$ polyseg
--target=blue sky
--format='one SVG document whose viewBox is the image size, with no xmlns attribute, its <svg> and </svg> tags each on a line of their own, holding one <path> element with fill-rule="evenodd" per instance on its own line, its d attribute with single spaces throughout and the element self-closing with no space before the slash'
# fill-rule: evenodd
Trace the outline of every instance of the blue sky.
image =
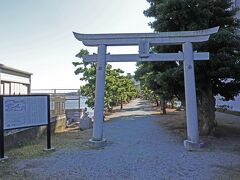
<svg viewBox="0 0 240 180">
<path fill-rule="evenodd" d="M 27 71 L 33 73 L 32 80 L 32 88 L 36 89 L 43 88 L 79 88 L 81 83 L 78 76 L 73 73 L 75 69 L 71 62 L 80 60 L 74 56 L 83 48 L 87 49 L 91 52 L 96 52 L 96 48 L 88 48 L 83 46 L 81 42 L 77 41 L 73 36 L 72 31 L 83 33 L 101 33 L 152 32 L 148 24 L 151 20 L 143 15 L 143 11 L 150 6 L 145 0 L 54 0 L 43 0 L 39 1 L 35 0 L 0 0 L 0 25 L 1 29 L 0 38 L 0 63 L 15 68 Z M 129 53 L 137 52 L 137 48 L 133 47 L 121 48 L 115 47 L 113 48 L 108 48 L 108 52 L 115 53 Z M 113 63 L 112 65 L 116 68 L 118 67 L 128 72 L 132 73 L 135 69 L 135 63 Z"/>
</svg>

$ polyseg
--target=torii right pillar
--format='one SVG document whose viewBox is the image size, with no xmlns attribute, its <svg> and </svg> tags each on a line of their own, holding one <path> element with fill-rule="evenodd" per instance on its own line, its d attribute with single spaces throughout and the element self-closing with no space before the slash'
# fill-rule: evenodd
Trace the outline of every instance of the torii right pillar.
<svg viewBox="0 0 240 180">
<path fill-rule="evenodd" d="M 184 60 L 184 82 L 185 92 L 186 110 L 187 130 L 187 140 L 184 141 L 184 145 L 187 150 L 192 150 L 200 148 L 203 144 L 204 143 L 199 142 L 198 120 L 197 113 L 196 91 L 195 84 L 194 62 L 193 59 L 193 50 L 192 43 L 188 42 L 186 42 L 181 46 L 183 46 Z"/>
</svg>

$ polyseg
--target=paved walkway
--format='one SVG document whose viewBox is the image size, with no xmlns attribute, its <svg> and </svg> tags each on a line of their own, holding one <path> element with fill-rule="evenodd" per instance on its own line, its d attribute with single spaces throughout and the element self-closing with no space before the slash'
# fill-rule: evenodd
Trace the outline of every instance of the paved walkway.
<svg viewBox="0 0 240 180">
<path fill-rule="evenodd" d="M 222 167 L 232 167 L 239 165 L 240 155 L 236 154 L 227 153 L 219 151 L 215 152 L 210 150 L 197 152 L 189 152 L 184 149 L 183 144 L 173 136 L 169 136 L 169 133 L 155 122 L 161 118 L 152 110 L 146 101 L 137 99 L 127 106 L 122 112 L 118 112 L 112 115 L 112 120 L 104 124 L 104 136 L 108 139 L 109 143 L 105 148 L 96 150 L 84 150 L 70 149 L 58 150 L 49 156 L 28 160 L 19 161 L 16 165 L 19 169 L 23 169 L 34 174 L 37 179 L 80 179 L 107 180 L 134 179 L 138 180 L 153 179 L 202 179 L 220 179 L 221 175 L 218 174 Z M 224 175 L 222 178 L 225 179 Z"/>
</svg>

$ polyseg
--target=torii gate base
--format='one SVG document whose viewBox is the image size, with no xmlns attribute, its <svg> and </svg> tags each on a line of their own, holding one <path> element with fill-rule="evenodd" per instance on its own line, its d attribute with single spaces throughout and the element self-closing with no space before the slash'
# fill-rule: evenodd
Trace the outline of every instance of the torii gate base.
<svg viewBox="0 0 240 180">
<path fill-rule="evenodd" d="M 82 41 L 85 46 L 98 46 L 98 55 L 88 55 L 83 57 L 84 62 L 93 62 L 97 61 L 96 83 L 95 98 L 95 104 L 93 132 L 93 136 L 90 142 L 96 147 L 106 144 L 106 139 L 103 138 L 103 124 L 104 102 L 104 95 L 105 73 L 106 62 L 118 62 L 125 61 L 123 62 L 136 61 L 184 61 L 184 82 L 185 88 L 186 108 L 187 130 L 187 140 L 184 141 L 184 145 L 187 150 L 194 150 L 202 147 L 203 144 L 199 140 L 197 110 L 194 69 L 194 60 L 209 60 L 209 52 L 198 53 L 193 51 L 192 43 L 197 42 L 203 42 L 208 40 L 211 34 L 218 32 L 219 26 L 214 28 L 197 31 L 170 32 L 152 33 L 115 34 L 82 34 L 74 33 L 74 35 L 78 40 Z M 128 46 L 131 45 L 139 46 L 139 54 L 117 55 L 106 55 L 107 46 Z M 175 53 L 169 53 L 149 54 L 149 48 L 152 45 L 182 45 L 183 52 Z"/>
</svg>

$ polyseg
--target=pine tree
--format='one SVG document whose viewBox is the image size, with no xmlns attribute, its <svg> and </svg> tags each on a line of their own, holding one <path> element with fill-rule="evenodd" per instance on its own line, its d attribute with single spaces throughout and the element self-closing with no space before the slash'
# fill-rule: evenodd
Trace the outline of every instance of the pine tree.
<svg viewBox="0 0 240 180">
<path fill-rule="evenodd" d="M 133 81 L 132 82 L 131 77 L 123 75 L 124 71 L 120 69 L 113 69 L 111 65 L 107 63 L 106 67 L 106 71 L 105 88 L 104 102 L 105 110 L 110 111 L 112 111 L 113 106 L 120 105 L 121 105 L 121 109 L 123 108 L 123 104 L 124 102 L 128 102 L 132 99 L 136 97 L 138 93 Z M 88 97 L 88 99 L 85 103 L 90 107 L 94 107 L 95 96 L 95 92 L 96 70 L 96 63 L 86 63 L 81 61 L 79 62 L 75 62 L 71 63 L 78 68 L 74 71 L 76 75 L 81 75 L 83 76 L 79 79 L 86 82 L 86 84 L 81 87 L 81 95 Z M 83 55 L 87 55 L 90 53 L 86 50 L 81 49 L 79 53 L 75 56 L 80 58 L 81 59 Z"/>
<path fill-rule="evenodd" d="M 220 26 L 219 32 L 211 37 L 207 43 L 194 44 L 194 50 L 201 51 L 210 51 L 210 61 L 195 61 L 196 88 L 197 90 L 198 116 L 200 124 L 200 132 L 203 134 L 209 134 L 213 132 L 217 124 L 215 120 L 215 95 L 219 94 L 227 99 L 231 99 L 240 92 L 240 37 L 236 30 L 240 28 L 240 22 L 234 17 L 238 9 L 231 8 L 231 0 L 150 0 L 146 0 L 150 3 L 150 8 L 143 12 L 148 17 L 153 17 L 156 19 L 149 24 L 156 32 L 173 31 L 180 31 L 197 30 Z M 145 71 L 145 73 L 155 72 L 156 75 L 154 80 L 158 79 L 158 82 L 165 81 L 166 86 L 170 92 L 184 101 L 183 72 L 182 63 L 176 63 L 176 62 L 169 65 L 171 63 L 162 63 L 162 65 L 154 63 L 151 63 L 152 68 L 149 68 L 149 64 L 140 64 L 138 71 Z M 179 46 L 169 46 L 165 47 L 154 47 L 152 51 L 176 52 L 182 48 Z M 160 77 L 158 72 L 162 72 Z"/>
</svg>

